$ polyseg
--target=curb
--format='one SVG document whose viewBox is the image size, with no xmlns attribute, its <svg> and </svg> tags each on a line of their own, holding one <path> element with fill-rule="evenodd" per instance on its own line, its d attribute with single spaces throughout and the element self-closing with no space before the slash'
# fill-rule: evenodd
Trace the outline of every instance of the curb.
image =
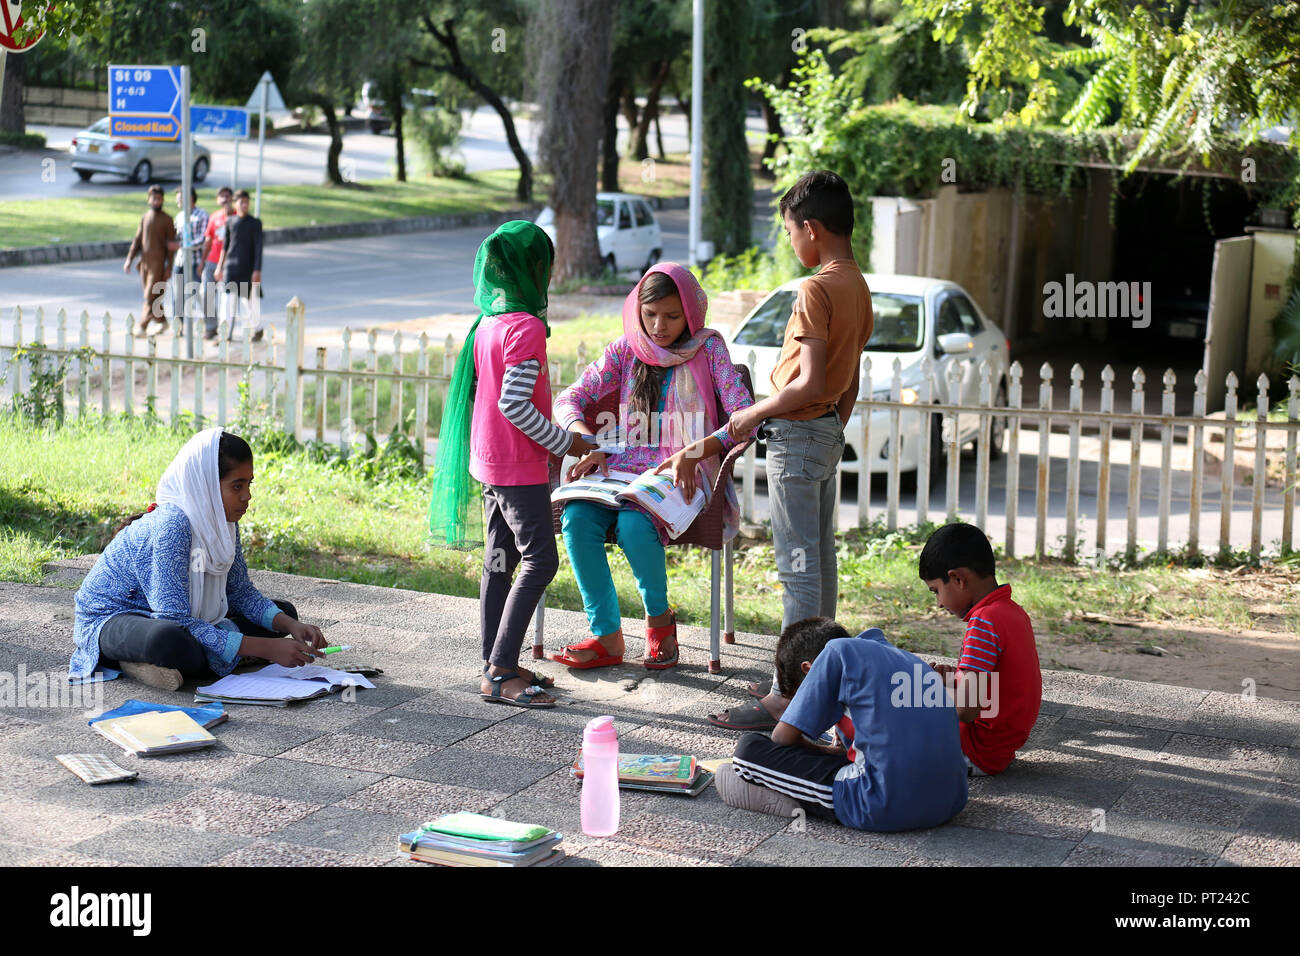
<svg viewBox="0 0 1300 956">
<path fill-rule="evenodd" d="M 375 236 L 500 224 L 514 218 L 532 218 L 541 206 L 509 210 L 394 219 L 384 219 L 327 225 L 289 227 L 264 230 L 264 244 L 269 245 L 303 243 L 343 238 Z M 131 244 L 128 240 L 63 244 L 0 250 L 0 268 L 100 260 L 126 256 Z"/>
<path fill-rule="evenodd" d="M 344 238 L 379 236 L 480 226 L 494 226 L 516 218 L 533 218 L 542 206 L 536 206 L 503 211 L 453 214 L 395 219 L 380 219 L 350 223 L 269 229 L 264 232 L 265 245 L 304 243 Z M 124 258 L 130 247 L 130 240 L 61 244 L 0 250 L 0 269 L 25 266 Z M 688 208 L 689 197 L 652 198 L 652 203 L 657 210 Z"/>
</svg>

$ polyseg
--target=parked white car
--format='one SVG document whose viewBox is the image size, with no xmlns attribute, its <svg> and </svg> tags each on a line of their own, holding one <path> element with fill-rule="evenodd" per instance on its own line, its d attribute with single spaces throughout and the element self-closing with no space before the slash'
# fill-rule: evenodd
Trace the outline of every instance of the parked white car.
<svg viewBox="0 0 1300 956">
<path fill-rule="evenodd" d="M 145 184 L 161 179 L 182 179 L 182 151 L 180 141 L 159 141 L 109 136 L 110 118 L 106 116 L 74 136 L 70 143 L 71 165 L 82 181 L 89 181 L 95 173 L 107 173 L 125 177 L 134 183 Z M 195 184 L 203 182 L 211 168 L 211 153 L 192 138 L 192 177 Z"/>
<path fill-rule="evenodd" d="M 863 354 L 871 358 L 871 389 L 874 400 L 889 401 L 894 359 L 901 360 L 901 401 L 910 404 L 920 401 L 923 357 L 932 356 L 931 400 L 935 402 L 948 402 L 947 368 L 955 363 L 961 368 L 959 395 L 953 399 L 964 404 L 978 405 L 980 394 L 979 366 L 986 358 L 992 367 L 995 404 L 1006 405 L 1010 344 L 1001 330 L 988 319 L 960 286 L 950 281 L 918 276 L 863 274 L 872 294 L 874 328 Z M 776 363 L 801 278 L 782 285 L 767 296 L 725 337 L 734 363 L 748 363 L 753 352 L 755 389 L 759 398 L 771 393 L 771 375 Z M 890 448 L 890 414 L 888 408 L 872 411 L 865 457 L 871 472 L 886 472 L 896 454 L 903 472 L 918 469 L 922 416 L 905 412 L 900 417 L 899 449 Z M 840 467 L 844 472 L 859 473 L 864 455 L 860 447 L 861 412 L 855 412 L 845 431 L 846 446 Z M 937 479 L 944 460 L 940 414 L 931 415 L 931 476 Z M 977 439 L 979 427 L 978 415 L 961 415 L 959 424 L 958 445 Z M 999 455 L 1006 427 L 1006 417 L 993 418 L 989 454 Z"/>
<path fill-rule="evenodd" d="M 636 268 L 641 274 L 662 257 L 662 241 L 661 230 L 647 198 L 631 194 L 599 192 L 596 197 L 597 207 L 597 234 L 601 258 L 613 273 Z M 539 214 L 535 221 L 555 243 L 556 238 L 553 209 L 547 205 Z"/>
</svg>

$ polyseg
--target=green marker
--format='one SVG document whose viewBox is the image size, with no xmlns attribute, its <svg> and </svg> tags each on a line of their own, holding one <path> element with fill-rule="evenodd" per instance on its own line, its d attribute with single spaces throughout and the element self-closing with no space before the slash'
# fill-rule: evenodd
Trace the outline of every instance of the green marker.
<svg viewBox="0 0 1300 956">
<path fill-rule="evenodd" d="M 343 645 L 339 646 L 332 646 L 320 649 L 320 653 L 325 654 L 330 654 L 353 649 L 351 645 Z"/>
</svg>

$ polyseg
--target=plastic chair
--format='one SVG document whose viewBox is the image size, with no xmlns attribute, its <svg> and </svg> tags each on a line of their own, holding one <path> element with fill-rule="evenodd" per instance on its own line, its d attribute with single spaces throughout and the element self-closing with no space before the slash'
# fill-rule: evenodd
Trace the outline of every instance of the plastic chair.
<svg viewBox="0 0 1300 956">
<path fill-rule="evenodd" d="M 710 617 L 710 650 L 709 673 L 720 672 L 720 591 L 725 566 L 725 632 L 721 633 L 721 642 L 734 644 L 734 576 L 732 542 L 723 542 L 723 508 L 726 483 L 731 482 L 735 464 L 753 441 L 752 437 L 730 449 L 724 459 L 713 487 L 709 507 L 703 511 L 680 537 L 669 542 L 669 546 L 701 546 L 712 551 Z M 584 420 L 594 431 L 601 413 L 617 415 L 620 395 L 616 390 L 585 409 Z M 533 659 L 544 659 L 544 613 L 546 596 L 544 592 L 535 614 L 534 628 Z M 562 462 L 552 458 L 550 466 L 552 488 L 558 487 L 562 479 Z M 563 502 L 555 502 L 553 506 L 554 531 L 558 536 L 562 531 Z M 746 390 L 753 396 L 752 383 L 748 367 L 736 366 Z M 718 407 L 718 420 L 723 423 L 729 417 L 719 400 Z M 612 525 L 606 540 L 612 543 L 616 542 L 616 530 Z"/>
</svg>

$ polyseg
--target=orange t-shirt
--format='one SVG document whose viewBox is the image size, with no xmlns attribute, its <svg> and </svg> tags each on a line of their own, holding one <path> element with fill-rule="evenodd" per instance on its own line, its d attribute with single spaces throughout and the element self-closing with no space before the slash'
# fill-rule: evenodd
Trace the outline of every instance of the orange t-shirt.
<svg viewBox="0 0 1300 956">
<path fill-rule="evenodd" d="M 838 259 L 827 264 L 800 285 L 786 330 L 781 352 L 771 377 L 772 388 L 777 391 L 786 387 L 799 376 L 800 339 L 813 339 L 827 342 L 825 380 L 817 398 L 803 407 L 788 412 L 779 417 L 799 421 L 817 418 L 835 409 L 840 399 L 851 386 L 865 346 L 872 333 L 873 317 L 870 292 L 856 263 L 851 259 Z"/>
</svg>

